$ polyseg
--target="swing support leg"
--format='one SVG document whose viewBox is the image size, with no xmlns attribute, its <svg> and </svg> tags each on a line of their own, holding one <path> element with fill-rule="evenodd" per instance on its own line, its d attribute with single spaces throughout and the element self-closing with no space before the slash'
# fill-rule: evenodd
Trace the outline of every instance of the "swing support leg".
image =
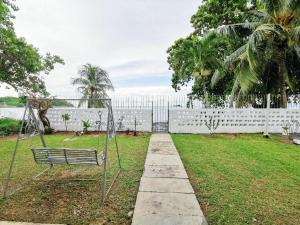
<svg viewBox="0 0 300 225">
<path fill-rule="evenodd" d="M 6 182 L 4 188 L 3 197 L 5 198 L 9 196 L 10 195 L 8 192 L 9 185 L 11 178 L 16 158 L 17 151 L 19 146 L 19 143 L 21 138 L 22 132 L 25 122 L 27 113 L 31 116 L 34 122 L 35 128 L 37 130 L 38 130 L 41 141 L 43 146 L 46 147 L 46 144 L 42 133 L 40 129 L 39 128 L 38 122 L 35 115 L 31 105 L 29 101 L 27 101 L 24 112 L 20 129 L 19 130 L 19 131 L 12 158 L 7 176 Z M 40 176 L 54 166 L 51 163 L 50 167 L 49 167 L 42 171 L 40 173 L 33 177 L 34 180 L 38 177 Z M 17 191 L 18 189 L 14 191 L 13 192 L 13 193 Z"/>
<path fill-rule="evenodd" d="M 117 154 L 118 160 L 119 169 L 122 169 L 120 158 L 118 145 L 117 141 L 117 137 L 115 134 L 115 142 Z"/>
<path fill-rule="evenodd" d="M 118 161 L 119 169 L 122 169 L 120 158 L 118 145 L 116 132 L 115 127 L 113 115 L 112 113 L 113 130 L 113 131 L 115 134 L 115 144 L 117 153 Z M 119 170 L 118 174 L 120 172 Z"/>
<path fill-rule="evenodd" d="M 109 135 L 110 128 L 109 130 L 110 122 L 110 108 L 108 111 L 107 123 L 106 136 L 106 138 L 104 152 L 103 172 L 102 183 L 102 203 L 104 203 L 106 196 L 106 188 L 107 170 L 107 155 L 109 139 Z"/>
<path fill-rule="evenodd" d="M 53 167 L 52 163 L 50 166 L 43 170 L 33 177 L 32 178 L 33 180 L 37 180 L 37 178 L 38 178 L 49 170 Z"/>
<path fill-rule="evenodd" d="M 9 169 L 7 176 L 7 177 L 4 189 L 3 196 L 5 198 L 7 197 L 8 193 L 7 193 L 11 177 L 14 164 L 16 157 L 17 150 L 19 145 L 19 142 L 21 137 L 22 131 L 24 124 L 26 115 L 28 110 L 29 104 L 28 102 L 27 102 L 23 116 L 21 126 L 19 130 L 19 131 L 16 144 L 14 150 L 12 158 Z"/>
<path fill-rule="evenodd" d="M 107 126 L 106 137 L 106 141 L 104 153 L 104 165 L 103 169 L 104 169 L 103 173 L 102 190 L 102 202 L 103 204 L 105 200 L 110 191 L 119 175 L 122 169 L 120 159 L 118 146 L 115 128 L 114 119 L 112 111 L 111 104 L 108 113 Z M 115 140 L 115 145 L 116 147 L 118 164 L 119 168 L 117 173 L 113 178 L 109 187 L 107 191 L 106 192 L 106 188 L 107 170 L 108 170 L 107 166 L 108 160 L 107 162 L 108 156 L 108 146 L 110 138 L 110 131 L 112 131 L 115 136 L 114 138 Z"/>
</svg>

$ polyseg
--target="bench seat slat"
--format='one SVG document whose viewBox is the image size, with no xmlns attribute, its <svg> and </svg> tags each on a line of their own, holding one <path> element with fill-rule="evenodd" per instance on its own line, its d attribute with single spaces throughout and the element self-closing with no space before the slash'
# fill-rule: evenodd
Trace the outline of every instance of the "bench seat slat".
<svg viewBox="0 0 300 225">
<path fill-rule="evenodd" d="M 98 154 L 97 150 L 85 149 L 80 149 L 60 148 L 32 148 L 32 150 L 34 157 L 35 161 L 40 164 L 58 164 L 81 165 L 96 165 L 100 166 L 102 164 L 103 160 L 103 154 Z"/>
</svg>

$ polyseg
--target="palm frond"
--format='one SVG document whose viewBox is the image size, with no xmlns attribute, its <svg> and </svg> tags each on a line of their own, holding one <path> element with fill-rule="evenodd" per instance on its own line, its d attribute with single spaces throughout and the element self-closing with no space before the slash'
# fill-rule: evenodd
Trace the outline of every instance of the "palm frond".
<svg viewBox="0 0 300 225">
<path fill-rule="evenodd" d="M 295 45 L 293 48 L 293 49 L 300 60 L 300 46 L 299 45 Z"/>
<path fill-rule="evenodd" d="M 294 29 L 292 29 L 290 37 L 289 45 L 291 46 L 300 45 L 300 26 L 295 27 Z"/>
<path fill-rule="evenodd" d="M 273 15 L 275 12 L 275 14 L 279 12 L 280 10 L 284 8 L 285 4 L 283 3 L 287 0 L 261 0 L 261 2 L 265 8 L 268 14 Z"/>
<path fill-rule="evenodd" d="M 263 24 L 259 26 L 258 26 L 250 36 L 249 40 L 249 44 L 253 46 L 251 47 L 257 46 L 262 42 L 268 40 L 272 37 L 276 36 L 280 37 L 283 31 L 280 27 L 273 24 Z"/>
<path fill-rule="evenodd" d="M 81 77 L 79 78 L 72 78 L 71 80 L 71 84 L 74 85 L 86 85 L 86 87 L 89 83 L 89 81 Z"/>
<path fill-rule="evenodd" d="M 98 96 L 104 96 L 108 97 L 107 96 L 106 90 L 114 90 L 113 84 L 112 83 L 107 72 L 101 68 L 96 66 L 94 66 L 88 63 L 88 64 L 83 65 L 81 69 L 78 72 L 78 73 L 80 77 L 78 78 L 73 78 L 71 81 L 72 84 L 78 86 L 78 91 L 83 94 L 86 98 L 90 99 L 94 99 Z M 79 103 L 82 104 L 82 102 Z"/>
<path fill-rule="evenodd" d="M 220 26 L 220 27 L 216 29 L 216 32 L 221 34 L 224 35 L 235 35 L 237 34 L 237 30 L 236 29 L 240 28 L 247 29 L 251 30 L 251 31 L 256 29 L 260 24 L 259 22 L 246 22 L 244 23 L 239 23 L 235 24 L 227 25 Z"/>
<path fill-rule="evenodd" d="M 219 70 L 215 70 L 211 78 L 211 87 L 214 88 L 219 82 L 219 81 L 223 79 L 225 73 L 221 73 Z"/>
<path fill-rule="evenodd" d="M 284 0 L 284 6 L 285 10 L 294 11 L 298 10 L 297 9 L 299 10 L 300 6 L 300 1 L 298 0 Z"/>
<path fill-rule="evenodd" d="M 247 56 L 247 57 L 249 65 L 251 71 L 255 72 L 259 69 L 258 64 L 259 59 L 258 59 L 255 49 L 256 48 L 249 44 L 247 46 L 247 52 L 246 50 Z"/>
<path fill-rule="evenodd" d="M 248 12 L 248 14 L 253 16 L 257 18 L 261 21 L 267 21 L 269 19 L 270 15 L 263 10 L 257 9 L 259 10 L 252 10 Z"/>
<path fill-rule="evenodd" d="M 247 48 L 248 45 L 246 44 L 242 46 L 230 55 L 225 58 L 225 64 L 230 65 L 232 65 L 234 61 L 244 53 L 246 52 Z"/>
<path fill-rule="evenodd" d="M 96 84 L 98 85 L 93 88 L 96 88 L 94 89 L 98 91 L 107 90 L 112 90 L 113 92 L 114 88 L 113 86 L 108 84 L 103 83 L 101 84 Z"/>
<path fill-rule="evenodd" d="M 253 85 L 253 84 L 257 83 L 258 80 L 257 73 L 251 69 L 248 59 L 247 54 L 246 52 L 239 57 L 239 61 L 234 70 L 235 74 L 236 74 L 236 78 L 238 81 L 241 91 L 245 94 L 247 94 L 250 89 Z"/>
<path fill-rule="evenodd" d="M 240 90 L 239 81 L 236 79 L 232 88 L 231 94 L 230 97 L 230 107 L 234 106 L 233 105 L 233 103 L 237 96 L 237 92 L 238 94 Z"/>
</svg>

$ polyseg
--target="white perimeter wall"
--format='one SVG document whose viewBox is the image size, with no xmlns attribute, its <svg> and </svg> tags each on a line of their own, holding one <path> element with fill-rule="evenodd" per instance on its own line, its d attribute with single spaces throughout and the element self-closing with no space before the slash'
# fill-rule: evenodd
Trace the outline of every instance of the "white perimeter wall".
<svg viewBox="0 0 300 225">
<path fill-rule="evenodd" d="M 180 110 L 176 109 L 177 110 L 170 110 L 169 115 L 170 125 L 169 125 L 171 133 L 209 133 L 209 130 L 205 124 L 205 121 L 207 121 L 212 117 L 215 121 L 219 121 L 219 126 L 215 132 L 218 133 L 256 133 L 265 131 L 266 119 L 268 117 L 268 131 L 271 133 L 282 133 L 284 124 L 289 121 L 296 120 L 300 121 L 300 109 L 184 109 Z"/>
<path fill-rule="evenodd" d="M 216 131 L 218 133 L 256 133 L 265 131 L 266 119 L 267 117 L 269 120 L 269 133 L 282 133 L 283 129 L 282 128 L 285 123 L 292 120 L 296 120 L 300 121 L 300 109 L 216 109 L 170 109 L 169 114 L 169 127 L 171 133 L 210 133 L 204 122 L 212 116 L 215 120 L 219 120 L 220 125 Z M 82 131 L 82 120 L 89 120 L 92 125 L 91 130 L 97 130 L 96 122 L 99 118 L 97 113 L 100 109 L 81 109 L 59 108 L 55 108 L 53 109 L 49 109 L 47 115 L 54 129 L 59 130 L 66 130 L 62 118 L 63 114 L 68 113 L 71 118 L 68 122 L 68 130 L 73 131 Z M 123 125 L 120 130 L 134 130 L 134 119 L 137 118 L 137 131 L 151 132 L 152 128 L 152 109 L 113 109 L 116 125 L 117 127 L 119 118 L 124 117 L 122 124 Z M 21 119 L 24 111 L 24 108 L 0 108 L 0 117 L 7 117 Z M 103 114 L 102 119 L 102 130 L 106 127 L 107 110 L 102 109 Z"/>
<path fill-rule="evenodd" d="M 101 130 L 105 130 L 107 122 L 107 109 L 78 109 L 58 108 L 48 109 L 47 117 L 50 121 L 51 127 L 56 130 L 65 131 L 65 125 L 62 118 L 62 115 L 67 113 L 70 115 L 70 119 L 67 123 L 68 131 L 83 131 L 83 125 L 82 120 L 89 120 L 91 127 L 88 129 L 91 131 L 95 131 L 98 129 L 98 125 L 96 123 L 99 119 L 98 112 L 100 111 L 102 112 L 101 123 Z M 136 127 L 137 131 L 147 132 L 151 132 L 152 128 L 152 110 L 136 109 L 114 109 L 113 112 L 115 121 L 116 129 L 118 128 L 118 122 L 121 117 L 123 117 L 121 129 L 117 129 L 123 131 L 129 129 L 134 131 L 135 123 L 135 117 L 136 119 Z"/>
</svg>

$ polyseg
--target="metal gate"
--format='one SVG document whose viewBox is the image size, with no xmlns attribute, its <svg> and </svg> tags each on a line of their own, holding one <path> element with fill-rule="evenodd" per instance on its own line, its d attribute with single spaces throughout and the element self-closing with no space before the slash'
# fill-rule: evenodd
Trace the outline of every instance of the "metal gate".
<svg viewBox="0 0 300 225">
<path fill-rule="evenodd" d="M 168 133 L 169 131 L 169 103 L 168 98 L 162 97 L 157 97 L 152 100 L 152 132 L 157 133 Z"/>
</svg>

